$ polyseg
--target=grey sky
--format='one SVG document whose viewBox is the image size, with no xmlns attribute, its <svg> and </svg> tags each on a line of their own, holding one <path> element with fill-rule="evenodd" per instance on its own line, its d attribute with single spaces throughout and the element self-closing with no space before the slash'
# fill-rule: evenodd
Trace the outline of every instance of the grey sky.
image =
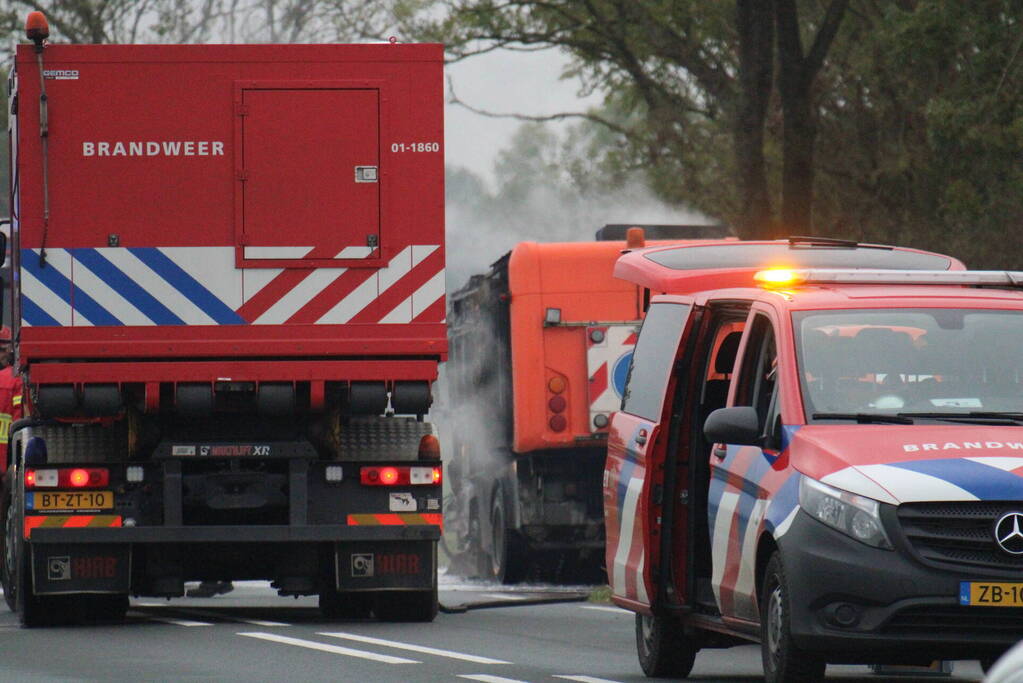
<svg viewBox="0 0 1023 683">
<path fill-rule="evenodd" d="M 459 99 L 476 108 L 494 112 L 533 115 L 543 115 L 569 111 L 581 111 L 600 102 L 598 96 L 582 100 L 578 96 L 579 84 L 575 81 L 563 81 L 558 79 L 568 59 L 554 49 L 528 53 L 504 51 L 474 57 L 447 67 L 446 74 L 452 81 Z M 497 119 L 481 116 L 460 106 L 448 104 L 445 112 L 446 164 L 466 167 L 493 182 L 492 163 L 497 152 L 508 145 L 512 134 L 523 123 L 515 119 Z"/>
</svg>

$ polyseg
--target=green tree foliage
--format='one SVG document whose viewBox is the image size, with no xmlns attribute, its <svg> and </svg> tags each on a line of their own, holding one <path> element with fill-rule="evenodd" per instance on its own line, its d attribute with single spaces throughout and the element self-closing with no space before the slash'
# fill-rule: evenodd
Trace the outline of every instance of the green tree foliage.
<svg viewBox="0 0 1023 683">
<path fill-rule="evenodd" d="M 851 14 L 822 81 L 820 94 L 819 181 L 815 204 L 819 226 L 827 232 L 914 245 L 960 255 L 971 267 L 1019 269 L 1023 241 L 1023 100 L 1023 4 L 1009 0 L 980 0 L 968 3 L 934 0 L 927 2 L 864 3 Z"/>
<path fill-rule="evenodd" d="M 496 47 L 560 46 L 575 60 L 568 76 L 579 76 L 588 89 L 605 94 L 605 107 L 585 114 L 589 122 L 608 121 L 604 136 L 585 133 L 595 144 L 574 173 L 613 174 L 640 170 L 657 195 L 743 227 L 743 219 L 758 216 L 757 201 L 768 217 L 784 217 L 775 229 L 783 235 L 803 229 L 798 217 L 812 212 L 814 233 L 907 244 L 954 253 L 975 267 L 1018 267 L 1023 221 L 1023 53 L 1023 5 L 1014 0 L 850 0 L 849 4 L 820 1 L 727 3 L 645 0 L 446 0 L 447 19 L 428 27 L 428 35 L 448 38 L 455 60 Z M 810 165 L 809 193 L 801 197 L 789 191 L 786 158 Z M 773 5 L 774 25 L 750 14 Z M 763 174 L 766 198 L 754 196 L 757 174 Z M 805 208 L 786 209 L 783 196 L 807 203 Z M 762 162 L 740 148 L 745 144 L 762 149 Z M 785 104 L 790 93 L 800 93 L 804 100 Z M 764 60 L 764 44 L 770 44 L 771 60 Z M 753 36 L 752 25 L 770 36 Z M 792 157 L 791 146 L 805 147 Z"/>
<path fill-rule="evenodd" d="M 590 112 L 591 120 L 603 119 L 623 137 L 652 172 L 651 183 L 679 201 L 729 217 L 745 236 L 762 236 L 773 231 L 764 131 L 777 60 L 784 127 L 784 215 L 800 229 L 809 225 L 814 127 L 811 103 L 812 89 L 850 0 L 810 3 L 801 11 L 795 0 L 737 0 L 731 3 L 696 0 L 442 0 L 448 12 L 446 20 L 426 25 L 425 33 L 447 42 L 456 59 L 499 47 L 524 49 L 555 46 L 563 49 L 574 59 L 569 75 L 581 78 L 586 89 L 603 93 L 613 111 L 624 115 L 613 122 Z M 723 181 L 736 188 L 725 198 L 716 190 Z"/>
</svg>

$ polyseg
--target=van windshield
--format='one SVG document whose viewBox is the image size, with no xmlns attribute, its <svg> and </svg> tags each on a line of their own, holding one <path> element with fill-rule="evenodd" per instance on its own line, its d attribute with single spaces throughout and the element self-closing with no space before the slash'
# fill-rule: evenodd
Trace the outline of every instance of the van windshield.
<svg viewBox="0 0 1023 683">
<path fill-rule="evenodd" d="M 1023 413 L 1023 311 L 1003 311 L 967 309 L 868 309 L 795 312 L 793 316 L 804 405 L 808 422 L 821 422 L 813 415 L 863 414 L 974 415 L 992 413 Z"/>
</svg>

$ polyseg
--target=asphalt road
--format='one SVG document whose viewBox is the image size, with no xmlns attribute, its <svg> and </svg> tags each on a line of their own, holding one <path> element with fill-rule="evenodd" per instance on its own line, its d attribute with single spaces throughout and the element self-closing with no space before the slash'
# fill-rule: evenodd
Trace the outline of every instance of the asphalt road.
<svg viewBox="0 0 1023 683">
<path fill-rule="evenodd" d="M 463 605 L 480 608 L 441 614 L 433 624 L 393 624 L 364 620 L 326 622 L 319 616 L 314 599 L 280 599 L 265 583 L 240 583 L 232 593 L 207 599 L 134 600 L 125 624 L 33 629 L 19 629 L 15 615 L 0 607 L 0 681 L 382 681 L 480 681 L 484 683 L 576 681 L 582 683 L 645 681 L 635 655 L 633 615 L 611 606 L 579 602 L 537 605 L 525 603 L 535 598 L 572 598 L 571 592 L 534 587 L 511 591 L 481 584 L 466 584 L 448 580 L 441 583 L 441 603 L 449 608 Z M 750 646 L 699 653 L 691 680 L 733 683 L 761 680 L 759 648 Z M 890 677 L 870 675 L 866 667 L 829 667 L 828 678 L 850 682 L 875 683 Z M 905 681 L 980 681 L 981 671 L 975 662 L 959 662 L 952 678 L 899 677 Z"/>
</svg>

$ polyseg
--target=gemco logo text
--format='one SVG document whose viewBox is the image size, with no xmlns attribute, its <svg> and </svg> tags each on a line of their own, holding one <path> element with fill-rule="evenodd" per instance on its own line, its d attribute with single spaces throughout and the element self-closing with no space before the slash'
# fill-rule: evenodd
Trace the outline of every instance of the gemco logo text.
<svg viewBox="0 0 1023 683">
<path fill-rule="evenodd" d="M 202 141 L 189 140 L 185 141 L 82 141 L 82 157 L 150 157 L 163 156 L 167 157 L 190 156 L 206 157 L 211 156 L 224 156 L 224 141 Z"/>
</svg>

